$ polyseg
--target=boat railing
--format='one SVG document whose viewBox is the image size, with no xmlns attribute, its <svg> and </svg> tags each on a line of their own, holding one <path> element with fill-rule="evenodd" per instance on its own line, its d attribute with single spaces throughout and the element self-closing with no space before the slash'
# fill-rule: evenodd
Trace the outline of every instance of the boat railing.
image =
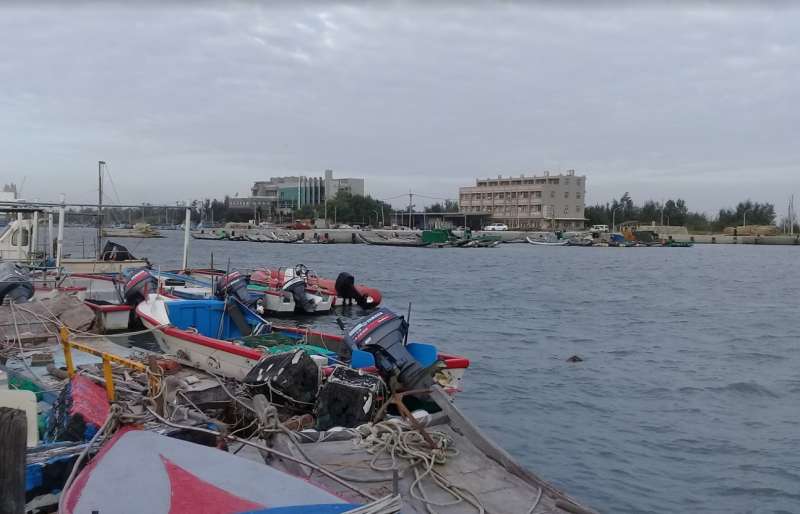
<svg viewBox="0 0 800 514">
<path fill-rule="evenodd" d="M 112 362 L 132 370 L 144 373 L 148 376 L 148 392 L 151 397 L 160 389 L 160 374 L 155 373 L 145 364 L 110 353 L 102 351 L 85 344 L 72 340 L 70 331 L 65 327 L 61 327 L 59 334 L 64 354 L 68 375 L 70 379 L 77 373 L 72 356 L 72 350 L 76 350 L 102 358 L 102 367 L 107 397 L 110 403 L 116 399 L 116 393 L 112 367 Z"/>
</svg>

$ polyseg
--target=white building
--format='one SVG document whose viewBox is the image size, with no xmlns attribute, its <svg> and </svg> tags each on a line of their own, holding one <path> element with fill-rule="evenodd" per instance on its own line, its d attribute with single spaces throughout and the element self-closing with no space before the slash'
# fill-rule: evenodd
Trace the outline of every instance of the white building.
<svg viewBox="0 0 800 514">
<path fill-rule="evenodd" d="M 568 170 L 565 174 L 551 175 L 548 171 L 539 176 L 499 177 L 476 180 L 475 186 L 462 187 L 459 191 L 459 204 L 461 212 L 470 213 L 487 213 L 493 222 L 505 223 L 509 228 L 529 230 L 544 229 L 550 230 L 554 229 L 567 230 L 584 228 L 584 221 L 586 175 L 576 176 L 574 170 Z"/>
</svg>

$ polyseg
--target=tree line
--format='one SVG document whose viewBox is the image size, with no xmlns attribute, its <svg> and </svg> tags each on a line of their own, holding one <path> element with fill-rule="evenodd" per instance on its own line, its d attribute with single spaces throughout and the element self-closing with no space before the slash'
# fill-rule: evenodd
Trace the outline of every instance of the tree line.
<svg viewBox="0 0 800 514">
<path fill-rule="evenodd" d="M 627 221 L 636 221 L 642 224 L 685 226 L 691 231 L 704 232 L 720 232 L 726 227 L 744 225 L 771 225 L 775 223 L 776 217 L 774 204 L 754 202 L 750 199 L 738 203 L 734 208 L 722 208 L 715 217 L 709 217 L 706 213 L 690 211 L 684 199 L 670 199 L 664 202 L 649 200 L 640 205 L 635 204 L 629 193 L 625 192 L 619 199 L 614 199 L 608 203 L 585 207 L 585 215 L 589 225 L 602 224 L 611 226 Z"/>
</svg>

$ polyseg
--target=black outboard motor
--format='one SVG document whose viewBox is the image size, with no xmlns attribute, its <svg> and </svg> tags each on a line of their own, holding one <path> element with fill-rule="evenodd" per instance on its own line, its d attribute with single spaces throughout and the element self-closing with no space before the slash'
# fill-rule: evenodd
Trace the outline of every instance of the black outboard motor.
<svg viewBox="0 0 800 514">
<path fill-rule="evenodd" d="M 346 272 L 342 272 L 337 277 L 335 284 L 336 295 L 340 298 L 344 299 L 347 304 L 352 304 L 353 299 L 361 307 L 366 309 L 368 306 L 367 297 L 359 293 L 355 286 L 355 280 L 354 276 Z"/>
<path fill-rule="evenodd" d="M 143 269 L 132 276 L 125 285 L 123 295 L 126 304 L 134 306 L 145 300 L 148 294 L 157 292 L 158 288 L 158 283 L 156 279 L 149 270 Z"/>
<path fill-rule="evenodd" d="M 106 261 L 118 261 L 133 260 L 135 258 L 125 246 L 109 241 L 108 240 L 103 248 L 101 256 L 101 260 Z"/>
<path fill-rule="evenodd" d="M 224 299 L 229 296 L 234 297 L 246 306 L 250 307 L 254 303 L 252 298 L 247 289 L 249 282 L 249 276 L 244 275 L 237 271 L 233 271 L 222 277 L 217 281 L 215 295 L 220 299 Z"/>
<path fill-rule="evenodd" d="M 372 353 L 377 367 L 387 380 L 394 376 L 405 389 L 426 389 L 432 387 L 432 378 L 429 372 L 419 364 L 409 352 L 404 344 L 408 330 L 408 324 L 404 318 L 383 307 L 371 315 L 362 319 L 357 325 L 350 330 L 345 338 L 345 343 L 350 350 L 357 349 Z"/>
<path fill-rule="evenodd" d="M 29 275 L 23 268 L 13 263 L 2 263 L 0 266 L 0 304 L 2 304 L 6 297 L 16 303 L 24 303 L 31 299 L 34 293 L 34 287 Z"/>
</svg>

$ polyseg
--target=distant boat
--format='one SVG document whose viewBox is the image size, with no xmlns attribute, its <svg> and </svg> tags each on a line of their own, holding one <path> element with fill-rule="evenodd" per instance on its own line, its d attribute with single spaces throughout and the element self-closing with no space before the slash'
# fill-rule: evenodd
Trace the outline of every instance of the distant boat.
<svg viewBox="0 0 800 514">
<path fill-rule="evenodd" d="M 569 240 L 552 240 L 538 239 L 534 239 L 530 237 L 526 237 L 526 241 L 530 244 L 540 246 L 565 246 L 569 244 Z"/>
<path fill-rule="evenodd" d="M 419 247 L 429 246 L 429 243 L 422 240 L 419 236 L 413 235 L 410 237 L 400 237 L 396 235 L 391 237 L 388 237 L 375 233 L 368 235 L 358 232 L 357 236 L 361 241 L 368 245 L 385 246 Z"/>
<path fill-rule="evenodd" d="M 109 228 L 103 229 L 103 237 L 111 237 L 118 238 L 122 237 L 141 238 L 160 238 L 164 237 L 159 231 L 153 228 L 150 224 L 144 223 L 137 223 L 131 228 Z"/>
<path fill-rule="evenodd" d="M 210 229 L 207 233 L 204 229 L 202 229 L 198 231 L 196 230 L 191 232 L 192 238 L 202 240 L 221 240 L 226 239 L 225 233 L 217 233 Z"/>
</svg>

